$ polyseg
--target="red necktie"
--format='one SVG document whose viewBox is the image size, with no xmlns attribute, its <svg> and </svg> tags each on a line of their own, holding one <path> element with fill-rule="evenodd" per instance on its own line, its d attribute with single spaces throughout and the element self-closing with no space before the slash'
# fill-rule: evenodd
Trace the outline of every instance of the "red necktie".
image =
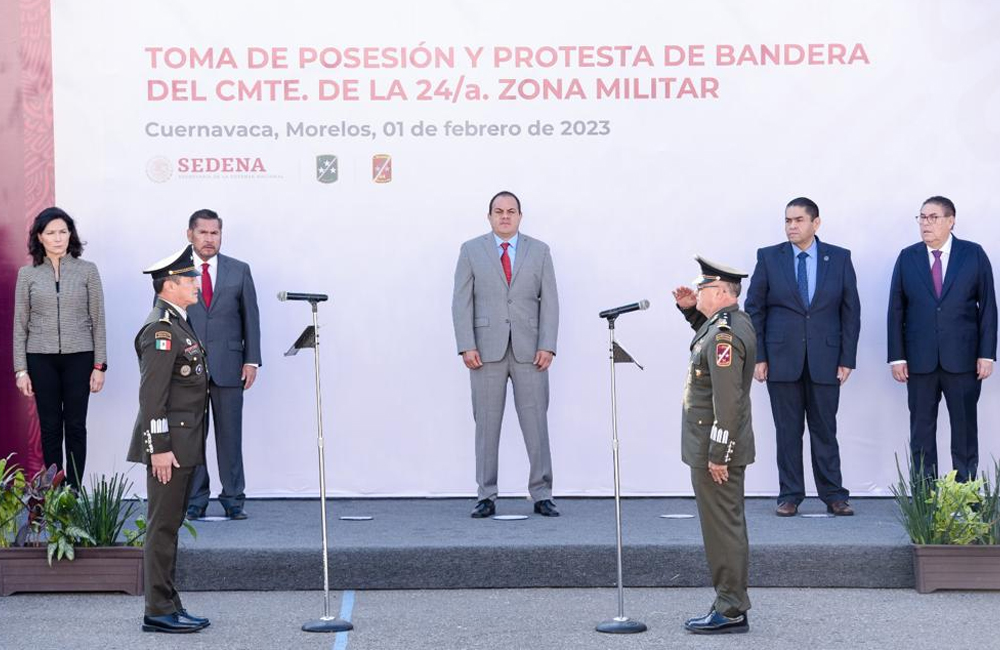
<svg viewBox="0 0 1000 650">
<path fill-rule="evenodd" d="M 510 245 L 507 241 L 501 244 L 503 251 L 501 258 L 501 262 L 508 285 L 510 284 L 512 276 L 512 271 L 510 258 L 508 253 L 508 249 Z"/>
<path fill-rule="evenodd" d="M 202 294 L 206 307 L 210 307 L 213 293 L 212 281 L 209 272 L 209 263 L 202 263 Z"/>
</svg>

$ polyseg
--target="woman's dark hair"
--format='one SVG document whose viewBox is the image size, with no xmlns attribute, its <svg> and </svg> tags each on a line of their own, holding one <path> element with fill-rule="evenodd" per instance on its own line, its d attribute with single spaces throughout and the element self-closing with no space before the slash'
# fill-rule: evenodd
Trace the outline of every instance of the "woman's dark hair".
<svg viewBox="0 0 1000 650">
<path fill-rule="evenodd" d="M 83 246 L 76 229 L 74 220 L 64 211 L 57 207 L 50 207 L 41 211 L 34 220 L 28 238 L 28 252 L 32 257 L 34 267 L 42 264 L 46 255 L 44 247 L 39 238 L 51 221 L 61 219 L 66 223 L 70 236 L 67 253 L 76 259 L 82 254 Z"/>
</svg>

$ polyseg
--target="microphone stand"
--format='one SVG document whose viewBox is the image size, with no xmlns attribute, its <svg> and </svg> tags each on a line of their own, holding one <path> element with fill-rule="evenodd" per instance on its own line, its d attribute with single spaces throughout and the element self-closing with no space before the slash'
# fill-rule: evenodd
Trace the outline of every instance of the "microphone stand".
<svg viewBox="0 0 1000 650">
<path fill-rule="evenodd" d="M 353 624 L 331 615 L 330 610 L 329 574 L 325 466 L 325 451 L 323 430 L 320 373 L 318 306 L 318 300 L 308 300 L 311 306 L 313 325 L 305 330 L 285 356 L 293 355 L 301 348 L 310 347 L 314 348 L 314 360 L 316 403 L 317 437 L 319 470 L 323 558 L 322 560 L 324 584 L 324 614 L 321 618 L 308 621 L 302 625 L 302 630 L 308 632 L 339 632 L 353 630 Z"/>
<path fill-rule="evenodd" d="M 613 466 L 614 470 L 614 488 L 616 523 L 617 577 L 618 607 L 618 615 L 612 619 L 600 623 L 596 628 L 597 632 L 616 634 L 632 634 L 647 631 L 647 626 L 643 623 L 626 617 L 624 608 L 623 573 L 622 548 L 622 520 L 621 515 L 619 445 L 617 429 L 617 413 L 615 371 L 615 351 L 617 347 L 614 334 L 616 315 L 607 317 L 609 332 L 609 353 L 611 374 L 612 432 Z"/>
</svg>

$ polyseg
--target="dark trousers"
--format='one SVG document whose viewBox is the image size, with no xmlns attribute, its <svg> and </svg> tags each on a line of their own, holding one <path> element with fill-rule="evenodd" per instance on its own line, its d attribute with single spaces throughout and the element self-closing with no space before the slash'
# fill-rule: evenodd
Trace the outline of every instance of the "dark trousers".
<svg viewBox="0 0 1000 650">
<path fill-rule="evenodd" d="M 84 475 L 86 456 L 86 423 L 90 392 L 90 378 L 93 370 L 94 358 L 93 351 L 68 354 L 27 354 L 27 368 L 34 392 L 40 427 L 43 456 L 46 467 L 54 464 L 65 470 L 69 484 L 78 489 Z"/>
<path fill-rule="evenodd" d="M 803 459 L 803 433 L 807 421 L 810 436 L 812 469 L 818 495 L 826 504 L 848 499 L 849 493 L 843 486 L 837 431 L 836 417 L 839 405 L 840 384 L 818 384 L 811 379 L 807 361 L 802 376 L 794 382 L 767 382 L 776 434 L 776 447 L 779 482 L 778 502 L 800 504 L 805 498 Z"/>
<path fill-rule="evenodd" d="M 152 476 L 151 467 L 147 467 L 147 491 L 148 501 L 147 524 L 143 553 L 144 572 L 145 614 L 151 616 L 169 615 L 183 608 L 180 597 L 175 587 L 176 565 L 179 530 L 183 522 L 186 510 L 186 503 L 193 467 L 173 468 L 171 479 L 164 485 Z"/>
<path fill-rule="evenodd" d="M 221 486 L 219 501 L 226 511 L 234 507 L 243 507 L 245 499 L 245 479 L 242 452 L 242 415 L 244 391 L 242 387 L 219 386 L 211 381 L 210 386 L 210 405 Z M 210 497 L 210 479 L 206 466 L 200 465 L 194 469 L 188 505 L 203 509 L 207 507 Z"/>
<path fill-rule="evenodd" d="M 922 459 L 925 475 L 932 477 L 937 475 L 939 468 L 937 456 L 936 438 L 939 402 L 943 393 L 947 405 L 951 429 L 951 450 L 952 464 L 957 473 L 957 479 L 964 482 L 975 478 L 978 470 L 978 440 L 977 407 L 981 389 L 981 383 L 974 372 L 962 373 L 949 373 L 939 367 L 931 373 L 910 373 L 907 385 L 908 402 L 910 413 L 910 448 L 915 471 L 919 468 Z"/>
<path fill-rule="evenodd" d="M 735 617 L 748 611 L 751 606 L 747 591 L 749 568 L 749 546 L 744 506 L 745 467 L 728 466 L 729 480 L 721 485 L 715 483 L 706 467 L 691 468 L 692 484 L 698 510 L 706 556 L 717 596 L 712 608 L 725 616 Z"/>
</svg>

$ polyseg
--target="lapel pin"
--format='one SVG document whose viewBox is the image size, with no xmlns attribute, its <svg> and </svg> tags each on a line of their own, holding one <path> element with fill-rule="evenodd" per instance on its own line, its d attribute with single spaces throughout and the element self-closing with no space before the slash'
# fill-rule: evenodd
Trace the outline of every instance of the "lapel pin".
<svg viewBox="0 0 1000 650">
<path fill-rule="evenodd" d="M 829 261 L 829 256 L 824 256 L 823 260 L 825 261 Z"/>
</svg>

